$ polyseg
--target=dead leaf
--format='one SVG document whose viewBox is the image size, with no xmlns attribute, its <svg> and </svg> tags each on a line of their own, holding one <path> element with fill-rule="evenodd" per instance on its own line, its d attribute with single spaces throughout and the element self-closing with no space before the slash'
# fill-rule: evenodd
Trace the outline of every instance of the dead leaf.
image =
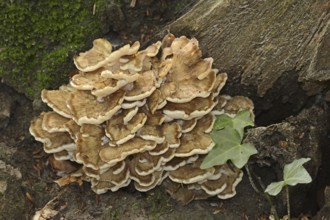
<svg viewBox="0 0 330 220">
<path fill-rule="evenodd" d="M 71 162 L 67 160 L 56 160 L 53 155 L 48 158 L 50 159 L 48 159 L 53 170 L 59 171 L 69 174 L 67 173 L 71 173 L 77 170 L 77 167 Z"/>
<path fill-rule="evenodd" d="M 61 187 L 62 187 L 71 183 L 78 183 L 80 187 L 83 183 L 83 181 L 82 177 L 66 176 L 64 177 L 63 177 L 59 179 L 54 181 L 56 183 Z"/>
<path fill-rule="evenodd" d="M 66 203 L 64 206 L 59 205 L 60 202 L 58 198 L 59 198 L 60 195 L 58 195 L 47 203 L 41 210 L 36 211 L 36 212 L 33 217 L 32 220 L 44 220 L 51 219 L 56 216 L 59 212 L 59 211 L 63 210 L 66 206 Z M 55 208 L 58 207 L 60 208 Z M 58 209 L 60 210 L 57 210 Z"/>
</svg>

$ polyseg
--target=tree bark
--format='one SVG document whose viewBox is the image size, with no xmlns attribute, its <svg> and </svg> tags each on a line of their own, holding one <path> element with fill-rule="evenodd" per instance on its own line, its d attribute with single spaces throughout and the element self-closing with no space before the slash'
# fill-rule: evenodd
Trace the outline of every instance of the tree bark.
<svg viewBox="0 0 330 220">
<path fill-rule="evenodd" d="M 204 55 L 213 57 L 215 67 L 222 71 L 227 72 L 229 77 L 225 91 L 231 95 L 246 95 L 251 97 L 258 108 L 256 112 L 261 124 L 272 123 L 279 121 L 288 116 L 299 112 L 308 102 L 313 95 L 325 95 L 329 89 L 328 83 L 330 79 L 330 4 L 328 0 L 317 0 L 313 1 L 305 0 L 232 0 L 200 0 L 190 11 L 174 22 L 168 25 L 168 29 L 177 36 L 186 35 L 197 38 L 201 45 Z"/>
</svg>

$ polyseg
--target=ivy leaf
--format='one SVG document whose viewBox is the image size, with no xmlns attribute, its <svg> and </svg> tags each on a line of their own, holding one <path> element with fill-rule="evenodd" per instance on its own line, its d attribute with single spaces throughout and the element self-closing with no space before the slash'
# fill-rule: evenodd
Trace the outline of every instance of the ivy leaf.
<svg viewBox="0 0 330 220">
<path fill-rule="evenodd" d="M 227 126 L 231 126 L 232 128 L 233 124 L 232 122 L 233 120 L 234 119 L 229 116 L 225 114 L 224 114 L 217 116 L 217 117 L 214 124 L 213 129 L 214 130 L 219 130 L 225 128 Z"/>
<path fill-rule="evenodd" d="M 217 144 L 215 145 L 224 146 L 234 146 L 241 143 L 241 139 L 238 133 L 234 128 L 230 127 L 225 127 L 224 129 L 216 131 L 212 131 L 211 134 L 212 140 Z"/>
<path fill-rule="evenodd" d="M 249 110 L 246 110 L 238 112 L 234 119 L 233 121 L 232 119 L 233 124 L 233 128 L 237 130 L 242 138 L 243 138 L 244 130 L 245 127 L 250 126 L 254 126 L 254 123 L 252 119 L 251 114 Z"/>
<path fill-rule="evenodd" d="M 278 195 L 284 186 L 285 185 L 284 181 L 280 181 L 278 182 L 274 182 L 268 185 L 265 191 L 267 193 L 270 195 L 274 196 Z"/>
<path fill-rule="evenodd" d="M 302 165 L 310 160 L 310 158 L 302 158 L 300 159 L 294 160 L 293 162 L 284 166 L 284 170 L 283 172 L 284 176 L 284 180 L 279 182 L 275 182 L 268 185 L 265 191 L 267 193 L 270 195 L 275 196 L 280 193 L 280 192 L 284 186 L 289 185 L 293 186 L 299 183 L 309 183 L 313 180 L 307 171 Z"/>
<path fill-rule="evenodd" d="M 302 165 L 310 160 L 310 158 L 300 158 L 302 159 L 294 160 L 292 163 L 285 165 L 284 170 L 284 182 L 288 185 L 294 186 L 295 185 L 299 183 L 310 183 L 312 180 L 311 176 L 309 174 L 305 168 Z"/>
<path fill-rule="evenodd" d="M 201 165 L 201 168 L 204 169 L 214 166 L 224 164 L 230 159 L 236 167 L 241 168 L 246 164 L 250 156 L 258 152 L 252 144 L 241 144 L 241 138 L 238 132 L 233 128 L 229 127 L 225 127 L 224 129 L 217 131 L 213 131 L 211 134 L 212 138 L 216 145 L 208 154 Z"/>
<path fill-rule="evenodd" d="M 226 127 L 231 127 L 238 131 L 239 134 L 241 138 L 243 138 L 244 130 L 245 127 L 250 126 L 254 126 L 253 120 L 252 119 L 251 114 L 249 110 L 245 110 L 238 112 L 236 116 L 232 118 L 231 117 L 225 114 L 218 116 L 214 124 L 213 128 L 214 130 L 218 130 L 222 129 Z"/>
</svg>

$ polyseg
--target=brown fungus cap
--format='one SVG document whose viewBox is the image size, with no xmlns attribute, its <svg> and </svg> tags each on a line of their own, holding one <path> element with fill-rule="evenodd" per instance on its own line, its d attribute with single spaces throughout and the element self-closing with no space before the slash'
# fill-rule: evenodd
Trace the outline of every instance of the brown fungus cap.
<svg viewBox="0 0 330 220">
<path fill-rule="evenodd" d="M 66 130 L 70 135 L 73 140 L 76 141 L 78 136 L 80 132 L 80 126 L 72 119 L 69 120 L 69 121 L 64 124 L 64 125 L 66 128 Z"/>
<path fill-rule="evenodd" d="M 120 69 L 116 69 L 113 67 L 106 67 L 101 73 L 101 77 L 117 80 L 124 80 L 128 82 L 132 82 L 138 79 L 139 74 L 137 73 L 131 73 L 127 71 L 121 70 L 119 66 L 118 68 Z"/>
<path fill-rule="evenodd" d="M 93 41 L 93 48 L 86 52 L 82 53 L 79 54 L 79 56 L 74 58 L 74 62 L 78 69 L 82 70 L 83 71 L 90 71 L 101 62 L 105 62 L 103 61 L 111 54 L 112 50 L 112 45 L 105 39 L 97 39 Z"/>
<path fill-rule="evenodd" d="M 207 154 L 214 146 L 215 145 L 211 138 L 209 134 L 201 133 L 203 132 L 198 132 L 198 129 L 194 128 L 190 133 L 185 133 L 181 136 L 180 143 L 181 141 L 180 147 L 178 147 L 175 153 L 176 158 L 177 157 L 189 157 L 196 154 Z"/>
<path fill-rule="evenodd" d="M 71 92 L 70 91 L 62 90 L 42 90 L 41 94 L 41 98 L 44 103 L 45 103 L 57 113 L 67 118 L 72 118 L 72 114 L 70 109 L 67 106 L 67 101 L 69 100 Z"/>
<path fill-rule="evenodd" d="M 182 134 L 183 133 L 187 133 L 189 132 L 196 126 L 197 122 L 197 118 L 193 118 L 195 119 L 187 120 L 178 120 L 177 122 L 181 127 Z"/>
<path fill-rule="evenodd" d="M 148 151 L 149 154 L 155 156 L 157 156 L 165 153 L 169 148 L 169 144 L 166 140 L 165 142 L 158 144 L 157 145 L 153 150 Z"/>
<path fill-rule="evenodd" d="M 92 179 L 91 184 L 92 182 L 92 190 L 97 194 L 101 194 L 105 193 L 109 190 L 113 191 L 111 192 L 115 192 L 117 191 L 121 188 L 125 187 L 129 185 L 131 181 L 131 179 L 129 179 L 124 183 L 120 185 L 113 184 L 112 182 L 106 181 L 99 181 L 95 179 Z"/>
<path fill-rule="evenodd" d="M 224 110 L 224 108 L 225 106 L 232 97 L 228 95 L 219 95 L 217 98 L 218 101 L 216 106 L 213 108 L 212 113 L 212 114 L 216 115 L 220 115 L 225 113 Z"/>
<path fill-rule="evenodd" d="M 159 54 L 159 49 L 161 48 L 162 44 L 160 41 L 156 41 L 158 42 L 152 44 L 152 45 L 149 46 L 145 49 L 139 52 L 140 53 L 147 53 L 145 54 L 149 57 L 153 57 L 157 56 L 158 52 Z"/>
<path fill-rule="evenodd" d="M 249 110 L 252 112 L 254 107 L 253 103 L 249 98 L 242 96 L 235 96 L 230 99 L 229 99 L 224 107 L 224 109 L 225 113 L 233 115 L 237 114 L 239 111 L 244 110 Z"/>
<path fill-rule="evenodd" d="M 134 182 L 135 189 L 141 192 L 145 192 L 150 190 L 154 188 L 162 182 L 163 180 L 162 176 L 163 172 L 161 171 L 156 171 L 153 173 L 149 175 L 152 175 L 151 181 L 152 180 L 148 185 L 141 184 L 138 182 Z"/>
<path fill-rule="evenodd" d="M 114 116 L 109 120 L 106 123 L 105 132 L 106 130 L 106 135 L 110 138 L 112 145 L 118 145 L 122 144 L 131 139 L 135 137 L 135 133 L 141 128 L 142 128 L 145 123 L 147 119 L 146 115 L 143 113 L 139 113 L 135 112 L 135 109 L 131 110 L 124 110 L 120 112 Z"/>
<path fill-rule="evenodd" d="M 115 79 L 103 77 L 102 78 L 101 73 L 102 69 L 101 69 L 91 72 L 86 72 L 88 73 L 82 72 L 80 73 L 75 75 L 71 78 L 70 85 L 75 88 L 79 90 L 90 90 L 93 95 L 100 97 L 104 97 L 116 92 L 117 91 L 128 84 L 134 81 L 138 78 L 138 74 L 134 75 L 136 77 L 127 77 L 127 79 Z"/>
<path fill-rule="evenodd" d="M 134 158 L 133 160 L 130 160 L 129 167 L 130 171 L 131 179 L 135 181 L 134 183 L 135 187 L 138 191 L 144 192 L 149 190 L 153 188 L 163 180 L 162 175 L 163 171 L 156 171 L 150 174 L 146 175 L 139 175 L 136 171 L 136 165 L 138 162 L 138 158 Z"/>
<path fill-rule="evenodd" d="M 101 174 L 100 175 L 100 181 L 107 181 L 112 183 L 117 186 L 124 185 L 128 180 L 130 176 L 128 165 L 123 161 L 119 163 L 120 167 L 119 165 L 119 170 L 117 166 L 114 166 L 110 168 L 105 172 Z"/>
<path fill-rule="evenodd" d="M 214 173 L 205 178 L 201 181 L 187 184 L 180 184 L 171 180 L 171 171 L 170 174 L 170 180 L 166 180 L 164 183 L 166 190 L 170 193 L 171 197 L 175 198 L 186 204 L 192 201 L 192 198 L 196 200 L 202 199 L 206 199 L 212 196 L 216 196 L 221 199 L 227 199 L 233 197 L 236 193 L 236 187 L 238 183 L 242 180 L 243 172 L 235 167 L 230 166 L 227 164 L 215 167 Z M 216 175 L 219 177 L 212 179 Z M 184 168 L 180 168 L 178 170 L 182 169 Z M 176 170 L 172 172 L 177 172 Z M 184 169 L 187 171 L 187 168 Z"/>
<path fill-rule="evenodd" d="M 123 63 L 120 67 L 121 70 L 126 70 L 130 72 L 137 72 L 141 71 L 150 70 L 151 65 L 148 65 L 149 56 L 150 57 L 154 57 L 158 54 L 161 44 L 161 42 L 159 41 L 149 46 L 145 49 L 138 52 L 134 55 L 132 57 L 128 57 L 128 59 L 123 62 L 123 60 L 121 60 L 124 64 Z"/>
<path fill-rule="evenodd" d="M 30 132 L 37 140 L 43 143 L 45 151 L 54 155 L 54 161 L 61 163 L 71 161 L 78 164 L 79 170 L 60 181 L 62 185 L 82 180 L 91 182 L 92 188 L 98 194 L 117 190 L 128 185 L 133 180 L 136 189 L 143 192 L 150 190 L 165 181 L 171 185 L 170 194 L 185 204 L 195 199 L 204 199 L 213 195 L 224 200 L 235 195 L 235 187 L 242 179 L 242 171 L 227 164 L 203 170 L 200 166 L 202 159 L 215 146 L 210 135 L 215 119 L 215 115 L 226 114 L 232 117 L 242 109 L 249 109 L 253 116 L 253 103 L 248 98 L 240 96 L 234 97 L 219 95 L 228 77 L 226 73 L 221 73 L 214 67 L 212 58 L 203 58 L 196 38 L 190 39 L 184 36 L 177 38 L 169 33 L 161 42 L 157 42 L 139 51 L 140 44 L 125 45 L 115 51 L 106 39 L 96 39 L 91 49 L 75 57 L 74 62 L 77 69 L 71 77 L 69 84 L 63 85 L 57 90 L 42 90 L 42 99 L 53 111 L 42 114 L 30 124 Z"/>
<path fill-rule="evenodd" d="M 141 99 L 143 100 L 129 101 L 124 101 L 121 106 L 123 110 L 124 109 L 129 109 L 137 107 L 141 107 L 145 105 L 146 101 L 146 99 Z"/>
<path fill-rule="evenodd" d="M 218 74 L 217 74 L 214 86 L 212 89 L 212 93 L 213 97 L 218 97 L 221 90 L 224 86 L 228 78 L 227 73 L 220 73 Z M 213 69 L 212 71 L 217 73 L 218 71 L 217 69 Z"/>
<path fill-rule="evenodd" d="M 156 110 L 163 108 L 166 104 L 167 102 L 164 96 L 160 90 L 158 89 L 157 89 L 148 97 L 147 102 L 147 106 L 152 115 L 153 114 L 154 114 Z"/>
<path fill-rule="evenodd" d="M 163 143 L 165 140 L 165 136 L 163 135 L 162 128 L 161 126 L 156 126 L 145 124 L 139 131 L 137 135 L 143 139 L 146 140 L 154 141 L 158 144 Z"/>
<path fill-rule="evenodd" d="M 99 154 L 102 160 L 110 165 L 110 166 L 115 164 L 120 161 L 124 160 L 127 156 L 146 151 L 154 149 L 157 144 L 155 143 L 157 142 L 144 140 L 138 137 L 133 137 L 135 138 L 131 139 L 123 144 L 119 145 L 115 147 L 107 147 L 101 150 Z"/>
<path fill-rule="evenodd" d="M 194 129 L 200 132 L 209 133 L 212 131 L 213 126 L 216 119 L 216 117 L 212 114 L 210 113 L 201 118 L 197 120 L 197 124 L 195 128 Z"/>
<path fill-rule="evenodd" d="M 147 118 L 146 125 L 156 126 L 161 125 L 164 123 L 166 116 L 160 111 L 155 111 L 152 115 L 151 113 L 148 109 L 144 107 L 139 110 L 147 115 Z"/>
<path fill-rule="evenodd" d="M 176 149 L 174 148 L 169 148 L 166 152 L 159 156 L 161 156 L 162 165 L 161 169 L 163 169 L 165 164 L 169 161 L 173 159 L 175 157 L 175 153 Z"/>
<path fill-rule="evenodd" d="M 82 168 L 86 176 L 90 178 L 95 178 L 93 179 L 99 180 L 100 178 L 100 171 L 89 167 L 83 166 Z"/>
<path fill-rule="evenodd" d="M 93 41 L 93 48 L 86 52 L 82 53 L 78 56 L 74 58 L 74 62 L 77 68 L 82 71 L 87 72 L 93 71 L 101 67 L 107 65 L 105 64 L 113 63 L 119 60 L 119 58 L 126 55 L 130 55 L 135 54 L 138 50 L 140 45 L 139 42 L 135 42 L 132 46 L 126 45 L 113 52 L 112 51 L 112 46 L 107 40 L 103 39 L 97 39 Z"/>
<path fill-rule="evenodd" d="M 178 103 L 184 103 L 188 102 L 197 97 L 201 97 L 204 98 L 208 97 L 211 93 L 215 85 L 216 81 L 216 75 L 213 71 L 212 73 L 202 80 L 196 79 L 198 78 L 193 78 L 189 80 L 185 80 L 181 82 L 176 81 L 174 82 L 165 83 L 163 87 L 161 87 L 165 97 L 166 97 L 166 100 L 171 102 Z"/>
<path fill-rule="evenodd" d="M 82 164 L 87 167 L 91 168 L 95 170 L 99 170 L 100 168 L 109 167 L 111 167 L 107 164 L 100 158 L 99 153 L 101 150 L 106 148 L 107 144 L 103 142 L 102 138 L 105 136 L 104 129 L 103 130 L 101 126 L 95 125 L 85 124 L 81 126 L 80 133 L 77 140 L 77 151 L 76 156 L 77 162 Z"/>
<path fill-rule="evenodd" d="M 224 172 L 223 177 L 221 177 L 226 179 L 226 188 L 216 196 L 221 199 L 226 199 L 231 198 L 236 195 L 236 187 L 241 181 L 243 177 L 243 172 L 237 168 L 230 168 L 232 169 L 228 172 Z M 207 184 L 206 182 L 205 184 Z"/>
<path fill-rule="evenodd" d="M 196 183 L 202 181 L 207 180 L 208 177 L 212 176 L 215 171 L 216 170 L 212 167 L 207 169 L 201 169 L 200 166 L 202 161 L 203 160 L 199 159 L 195 161 L 195 162 L 184 165 L 175 170 L 169 172 L 169 178 L 173 181 L 178 183 L 189 184 Z"/>
<path fill-rule="evenodd" d="M 172 55 L 170 59 L 170 66 L 168 60 L 164 59 L 165 64 L 160 64 L 160 66 L 166 69 L 161 69 L 161 75 L 166 75 L 166 80 L 161 88 L 167 100 L 176 103 L 186 103 L 197 97 L 208 97 L 211 93 L 216 83 L 216 71 L 212 71 L 212 65 L 213 59 L 211 58 L 202 59 L 200 50 L 198 47 L 198 43 L 196 39 L 188 39 L 185 37 L 181 37 L 173 40 L 170 46 Z"/>
<path fill-rule="evenodd" d="M 46 112 L 45 114 L 44 112 L 42 123 L 42 129 L 50 133 L 57 132 L 64 132 L 68 131 L 68 128 L 64 125 L 69 122 L 70 119 L 64 117 L 60 115 L 55 112 Z"/>
<path fill-rule="evenodd" d="M 100 124 L 108 120 L 121 108 L 121 104 L 124 98 L 125 92 L 121 90 L 116 91 L 111 97 L 109 96 L 105 97 L 102 101 L 98 101 L 97 98 L 86 91 L 78 91 L 71 93 L 68 101 L 68 105 L 72 113 L 73 117 L 77 124 L 81 125 L 84 124 Z"/>
<path fill-rule="evenodd" d="M 68 151 L 64 150 L 62 150 L 62 151 L 54 153 L 53 156 L 55 157 L 53 157 L 54 159 L 59 161 L 62 160 L 70 160 L 71 158 L 71 157 Z"/>
<path fill-rule="evenodd" d="M 166 106 L 163 109 L 163 113 L 171 118 L 176 119 L 181 119 L 188 120 L 201 117 L 207 114 L 212 111 L 212 110 L 217 103 L 218 102 L 214 101 L 212 95 L 208 96 L 210 97 L 204 98 L 198 97 L 189 102 L 189 106 L 187 103 L 174 103 L 168 102 Z"/>
<path fill-rule="evenodd" d="M 168 59 L 163 61 L 159 64 L 158 77 L 161 82 L 164 82 L 166 79 L 167 74 L 169 73 L 172 67 L 172 60 L 170 59 Z M 164 53 L 164 50 L 163 51 Z"/>
<path fill-rule="evenodd" d="M 155 91 L 156 87 L 156 78 L 154 70 L 149 70 L 140 74 L 138 78 L 134 83 L 133 81 L 133 88 L 131 89 L 127 89 L 126 92 L 125 96 L 125 100 L 130 101 L 134 101 L 143 99 L 148 97 Z"/>
<path fill-rule="evenodd" d="M 181 128 L 179 124 L 177 123 L 164 123 L 162 126 L 162 132 L 165 138 L 165 140 L 169 145 L 170 148 L 176 148 L 180 146 L 180 138 L 182 134 L 181 132 Z"/>
<path fill-rule="evenodd" d="M 164 170 L 169 171 L 177 170 L 178 168 L 183 166 L 187 164 L 195 162 L 199 157 L 199 155 L 193 155 L 195 156 L 187 157 L 175 157 L 173 158 L 164 165 Z"/>
<path fill-rule="evenodd" d="M 207 180 L 201 184 L 201 188 L 208 194 L 211 196 L 214 196 L 219 194 L 221 195 L 223 199 L 230 198 L 235 195 L 236 191 L 235 190 L 236 185 L 241 181 L 242 177 L 242 171 L 233 166 L 229 166 L 226 164 L 216 167 L 216 172 L 220 173 L 219 177 L 214 179 L 211 177 Z"/>
<path fill-rule="evenodd" d="M 197 120 L 196 126 L 191 131 L 187 133 L 183 133 L 180 139 L 180 147 L 176 149 L 175 156 L 178 157 L 189 157 L 198 154 L 206 154 L 213 148 L 215 144 L 212 139 L 210 135 L 207 133 L 211 132 L 215 119 L 215 117 L 211 114 L 209 114 Z"/>
<path fill-rule="evenodd" d="M 75 143 L 73 141 L 70 136 L 67 132 L 54 132 L 50 133 L 42 129 L 43 120 L 45 113 L 41 113 L 41 115 L 37 118 L 32 121 L 29 130 L 32 136 L 37 140 L 43 143 L 45 152 L 50 153 L 54 153 L 59 152 L 65 150 L 71 151 L 75 149 L 76 147 Z"/>
<path fill-rule="evenodd" d="M 136 154 L 137 160 L 135 166 L 135 170 L 137 174 L 141 176 L 145 176 L 150 174 L 161 168 L 162 163 L 162 159 L 161 155 L 154 156 L 149 154 L 148 152 L 144 152 L 137 155 Z"/>
</svg>

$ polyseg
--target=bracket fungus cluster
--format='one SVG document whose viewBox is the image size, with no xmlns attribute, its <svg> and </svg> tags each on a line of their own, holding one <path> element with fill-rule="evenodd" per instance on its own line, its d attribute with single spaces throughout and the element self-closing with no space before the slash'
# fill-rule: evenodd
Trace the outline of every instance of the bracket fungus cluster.
<svg viewBox="0 0 330 220">
<path fill-rule="evenodd" d="M 115 191 L 132 183 L 138 191 L 145 192 L 164 182 L 172 196 L 186 194 L 185 203 L 195 199 L 217 196 L 222 199 L 230 198 L 235 195 L 235 188 L 242 178 L 242 171 L 230 164 L 226 164 L 205 169 L 200 168 L 201 161 L 214 146 L 210 134 L 216 115 L 228 113 L 232 115 L 243 109 L 253 109 L 253 104 L 248 98 L 240 96 L 234 97 L 219 94 L 227 79 L 227 73 L 220 73 L 212 67 L 213 58 L 203 58 L 196 39 L 184 37 L 176 38 L 169 33 L 164 39 L 149 46 L 145 49 L 139 51 L 139 42 L 124 46 L 115 51 L 112 50 L 112 45 L 104 39 L 95 40 L 91 49 L 74 58 L 77 74 L 71 77 L 69 83 L 56 90 L 42 90 L 41 98 L 53 111 L 45 112 L 31 122 L 30 131 L 36 140 L 42 142 L 45 152 L 52 154 L 57 161 L 71 161 L 79 165 L 79 169 L 67 175 L 78 177 L 91 183 L 92 190 L 99 194 L 109 190 Z"/>
</svg>

